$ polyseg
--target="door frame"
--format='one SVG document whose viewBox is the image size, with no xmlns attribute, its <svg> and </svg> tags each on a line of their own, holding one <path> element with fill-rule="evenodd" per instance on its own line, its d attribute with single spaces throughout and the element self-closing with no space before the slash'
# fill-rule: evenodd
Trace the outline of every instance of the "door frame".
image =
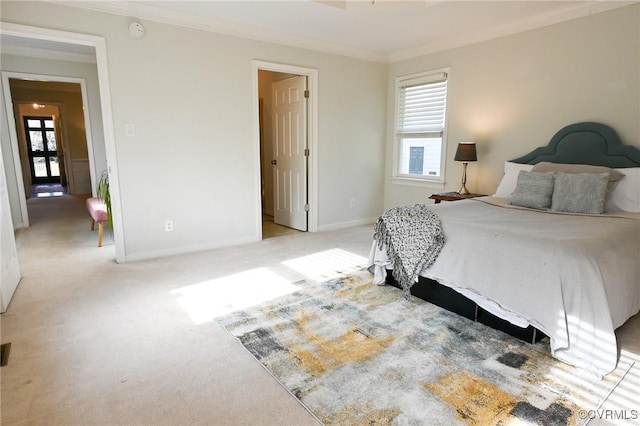
<svg viewBox="0 0 640 426">
<path fill-rule="evenodd" d="M 308 159 L 307 178 L 307 185 L 308 191 L 307 196 L 309 207 L 307 222 L 308 226 L 308 232 L 317 232 L 318 228 L 318 105 L 318 70 L 316 69 L 257 60 L 252 60 L 253 84 L 253 130 L 254 146 L 256 194 L 256 219 L 257 241 L 262 241 L 262 192 L 261 173 L 262 165 L 260 159 L 260 130 L 259 107 L 259 79 L 258 74 L 259 70 L 301 75 L 307 77 L 307 88 L 310 93 L 307 104 L 307 145 L 310 151 Z"/>
<path fill-rule="evenodd" d="M 93 196 L 95 196 L 94 183 L 96 181 L 95 164 L 90 116 L 90 112 L 87 93 L 86 82 L 84 78 L 69 77 L 18 72 L 2 72 L 2 83 L 5 88 L 4 92 L 9 131 L 13 154 L 14 166 L 17 174 L 20 173 L 18 187 L 20 198 L 21 213 L 23 218 L 22 227 L 28 227 L 30 223 L 28 213 L 26 201 L 26 190 L 24 186 L 23 174 L 25 170 L 22 170 L 19 152 L 19 139 L 17 133 L 15 112 L 13 107 L 14 103 L 10 88 L 9 79 L 34 80 L 48 82 L 58 82 L 79 84 L 80 85 L 83 108 L 83 116 L 85 127 L 85 132 L 88 154 L 90 178 L 92 183 Z"/>
<path fill-rule="evenodd" d="M 21 280 L 21 275 L 17 252 L 16 244 L 11 215 L 10 206 L 8 195 L 8 188 L 5 171 L 4 158 L 0 149 L 0 313 L 6 312 L 13 296 Z M 5 301 L 5 294 L 10 297 Z"/>
<path fill-rule="evenodd" d="M 121 263 L 125 262 L 124 230 L 122 221 L 119 176 L 117 165 L 115 138 L 108 67 L 106 41 L 103 37 L 3 22 L 0 28 L 0 33 L 30 39 L 34 39 L 66 43 L 93 47 L 95 52 L 103 130 L 104 134 L 105 152 L 109 178 L 116 262 Z M 5 104 L 7 110 L 12 149 L 17 149 L 17 140 L 13 110 L 11 102 L 10 90 L 8 86 L 8 78 L 3 71 L 3 86 L 6 87 L 5 94 Z M 21 209 L 26 212 L 26 199 L 21 176 L 16 176 L 21 205 Z M 85 107 L 85 126 L 90 126 L 90 121 L 87 116 L 88 104 L 86 97 L 86 90 L 83 90 L 83 103 Z M 92 176 L 92 194 L 95 195 L 95 169 Z M 91 164 L 95 160 L 92 147 L 89 153 L 91 174 Z M 19 161 L 14 165 L 17 173 L 22 173 L 22 168 Z M 66 81 L 64 77 L 54 76 L 54 81 Z M 90 137 L 89 127 L 87 127 L 88 141 Z"/>
</svg>

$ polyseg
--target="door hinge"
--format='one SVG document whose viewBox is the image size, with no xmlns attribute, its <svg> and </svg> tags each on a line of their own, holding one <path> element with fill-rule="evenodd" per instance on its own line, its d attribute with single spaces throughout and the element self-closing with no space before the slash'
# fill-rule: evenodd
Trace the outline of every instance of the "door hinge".
<svg viewBox="0 0 640 426">
<path fill-rule="evenodd" d="M 309 212 L 310 208 L 309 204 L 305 204 L 304 207 L 305 212 Z"/>
<path fill-rule="evenodd" d="M 304 96 L 305 98 L 309 98 L 310 97 L 310 93 L 309 90 L 305 90 L 304 92 Z"/>
<path fill-rule="evenodd" d="M 304 151 L 304 156 L 308 157 L 310 154 L 310 152 L 309 148 L 305 148 Z"/>
</svg>

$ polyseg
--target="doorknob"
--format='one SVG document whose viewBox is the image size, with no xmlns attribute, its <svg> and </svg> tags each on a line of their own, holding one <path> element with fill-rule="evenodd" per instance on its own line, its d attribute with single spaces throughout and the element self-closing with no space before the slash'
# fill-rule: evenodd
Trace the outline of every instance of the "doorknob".
<svg viewBox="0 0 640 426">
<path fill-rule="evenodd" d="M 277 160 L 273 159 L 275 160 L 271 160 L 271 164 L 273 165 L 277 165 Z"/>
</svg>

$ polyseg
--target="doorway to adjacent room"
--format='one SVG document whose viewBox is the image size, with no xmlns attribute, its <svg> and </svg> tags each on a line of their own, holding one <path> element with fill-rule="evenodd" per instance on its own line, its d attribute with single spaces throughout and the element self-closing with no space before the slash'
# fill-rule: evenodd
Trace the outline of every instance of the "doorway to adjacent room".
<svg viewBox="0 0 640 426">
<path fill-rule="evenodd" d="M 309 231 L 313 232 L 317 230 L 316 154 L 317 143 L 315 124 L 317 107 L 314 94 L 317 83 L 317 72 L 313 70 L 276 64 L 261 63 L 255 63 L 258 83 L 258 126 L 260 157 L 260 238 L 263 239 Z"/>
</svg>

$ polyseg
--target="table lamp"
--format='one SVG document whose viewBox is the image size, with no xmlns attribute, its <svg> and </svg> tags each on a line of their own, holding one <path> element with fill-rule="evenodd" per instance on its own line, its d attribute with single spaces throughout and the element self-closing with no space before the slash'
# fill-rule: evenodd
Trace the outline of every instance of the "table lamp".
<svg viewBox="0 0 640 426">
<path fill-rule="evenodd" d="M 474 142 L 460 142 L 458 145 L 454 160 L 459 161 L 463 163 L 463 168 L 462 183 L 460 189 L 456 192 L 461 195 L 468 195 L 469 193 L 466 187 L 466 172 L 468 163 L 477 161 L 476 146 Z"/>
</svg>

